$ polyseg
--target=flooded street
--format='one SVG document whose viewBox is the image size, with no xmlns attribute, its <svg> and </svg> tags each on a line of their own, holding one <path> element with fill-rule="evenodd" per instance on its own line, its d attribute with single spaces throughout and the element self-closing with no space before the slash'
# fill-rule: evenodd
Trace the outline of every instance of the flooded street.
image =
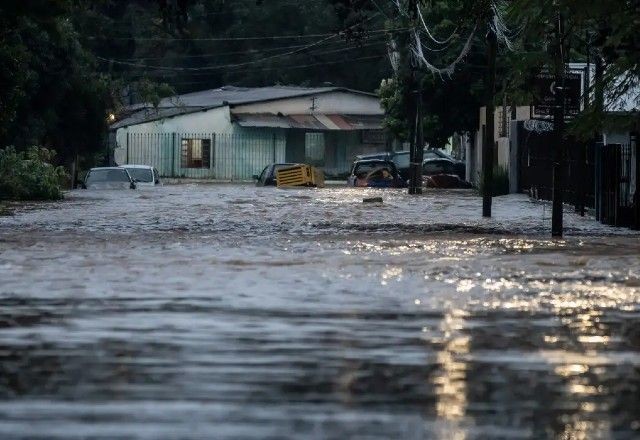
<svg viewBox="0 0 640 440">
<path fill-rule="evenodd" d="M 550 240 L 550 207 L 517 194 L 494 199 L 494 219 L 481 219 L 481 199 L 466 191 L 435 191 L 413 198 L 401 190 L 378 191 L 336 187 L 319 190 L 282 190 L 241 185 L 177 185 L 142 191 L 73 191 L 64 202 L 16 206 L 14 215 L 0 217 L 0 439 L 254 439 L 307 438 L 356 439 L 597 438 L 631 439 L 640 436 L 640 234 L 605 226 L 567 210 L 565 240 Z M 362 197 L 383 196 L 384 204 L 362 204 Z"/>
</svg>

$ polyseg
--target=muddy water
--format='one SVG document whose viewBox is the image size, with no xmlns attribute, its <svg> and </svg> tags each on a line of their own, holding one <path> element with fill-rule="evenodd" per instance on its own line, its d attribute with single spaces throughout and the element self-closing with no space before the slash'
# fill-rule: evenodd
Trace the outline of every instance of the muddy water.
<svg viewBox="0 0 640 440">
<path fill-rule="evenodd" d="M 182 186 L 135 192 L 73 192 L 61 203 L 17 207 L 14 216 L 0 217 L 0 439 L 337 438 L 458 438 L 637 438 L 640 434 L 640 237 L 627 231 L 608 228 L 568 213 L 566 240 L 548 240 L 549 208 L 516 195 L 495 200 L 494 220 L 480 219 L 481 201 L 467 192 L 432 192 L 415 199 L 396 191 L 376 192 L 342 188 L 286 191 L 246 186 Z M 362 205 L 362 197 L 383 195 L 383 205 Z"/>
</svg>

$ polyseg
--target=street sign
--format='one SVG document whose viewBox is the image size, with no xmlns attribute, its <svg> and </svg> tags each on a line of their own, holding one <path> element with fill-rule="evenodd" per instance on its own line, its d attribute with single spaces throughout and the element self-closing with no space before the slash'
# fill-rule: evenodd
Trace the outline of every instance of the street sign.
<svg viewBox="0 0 640 440">
<path fill-rule="evenodd" d="M 538 75 L 534 83 L 534 104 L 532 110 L 532 117 L 538 117 L 547 118 L 552 116 L 555 103 L 555 93 L 560 85 L 556 84 L 555 77 L 552 73 L 544 72 Z M 564 113 L 566 117 L 572 117 L 577 115 L 581 111 L 582 79 L 582 75 L 578 72 L 565 72 L 564 88 L 565 108 Z"/>
</svg>

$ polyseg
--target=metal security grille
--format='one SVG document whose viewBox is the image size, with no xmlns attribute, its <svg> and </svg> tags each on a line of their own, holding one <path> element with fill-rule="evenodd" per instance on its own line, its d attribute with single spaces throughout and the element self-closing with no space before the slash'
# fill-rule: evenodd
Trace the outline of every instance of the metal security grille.
<svg viewBox="0 0 640 440">
<path fill-rule="evenodd" d="M 212 150 L 211 147 L 211 139 L 182 138 L 181 143 L 181 168 L 211 168 L 213 161 L 211 155 Z"/>
<path fill-rule="evenodd" d="M 285 162 L 286 136 L 258 130 L 240 134 L 216 133 L 130 133 L 120 140 L 114 154 L 117 165 L 130 164 L 141 164 L 154 166 L 163 177 L 231 180 L 251 180 L 252 176 L 260 173 L 266 165 L 277 162 Z"/>
<path fill-rule="evenodd" d="M 575 204 L 577 209 L 583 207 L 594 208 L 596 219 L 606 224 L 640 229 L 640 182 L 637 175 L 640 170 L 640 158 L 636 135 L 632 135 L 630 144 L 621 144 L 583 143 L 566 139 L 568 155 L 564 162 L 565 189 L 564 198 L 565 202 Z M 552 176 L 554 139 L 551 132 L 545 129 L 531 130 L 526 123 L 518 123 L 518 185 L 520 191 L 529 192 L 535 199 L 552 200 Z"/>
<path fill-rule="evenodd" d="M 598 183 L 596 203 L 596 214 L 599 220 L 607 224 L 618 226 L 629 226 L 638 228 L 635 212 L 637 207 L 633 197 L 637 190 L 637 182 L 632 188 L 632 173 L 636 175 L 635 164 L 632 160 L 634 156 L 632 146 L 628 144 L 611 144 L 607 145 L 600 145 L 597 154 L 597 167 Z"/>
</svg>

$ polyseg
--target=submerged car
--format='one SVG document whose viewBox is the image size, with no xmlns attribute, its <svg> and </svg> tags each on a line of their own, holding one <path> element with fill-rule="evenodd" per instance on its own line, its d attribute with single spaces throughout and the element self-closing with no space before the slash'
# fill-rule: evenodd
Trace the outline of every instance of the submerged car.
<svg viewBox="0 0 640 440">
<path fill-rule="evenodd" d="M 468 182 L 461 179 L 457 175 L 445 174 L 438 174 L 440 175 L 423 176 L 423 186 L 429 188 L 455 189 L 472 188 L 472 184 Z"/>
<path fill-rule="evenodd" d="M 395 152 L 382 152 L 356 156 L 356 161 L 361 160 L 367 160 L 376 159 L 393 161 L 397 169 L 403 180 L 409 180 L 410 152 L 408 151 L 397 151 Z M 441 159 L 450 161 L 455 172 L 461 179 L 465 179 L 465 163 L 455 159 L 444 151 L 440 149 L 431 148 L 424 150 L 423 159 L 425 161 L 437 159 Z"/>
<path fill-rule="evenodd" d="M 423 186 L 430 188 L 470 188 L 473 186 L 468 182 L 467 182 L 457 174 L 456 164 L 447 159 L 440 158 L 438 159 L 428 159 L 423 162 Z"/>
<path fill-rule="evenodd" d="M 439 159 L 447 160 L 451 162 L 451 165 L 455 175 L 457 175 L 460 179 L 464 180 L 466 173 L 466 165 L 464 161 L 457 160 L 443 150 L 435 149 L 429 149 L 424 151 L 424 161 Z"/>
<path fill-rule="evenodd" d="M 88 189 L 136 189 L 136 183 L 126 169 L 119 167 L 103 167 L 99 168 L 93 168 L 89 170 L 82 185 L 83 188 Z"/>
<path fill-rule="evenodd" d="M 444 174 L 457 175 L 455 165 L 453 162 L 447 159 L 440 159 L 428 159 L 423 162 L 422 168 L 422 172 L 423 176 L 428 176 Z"/>
<path fill-rule="evenodd" d="M 354 164 L 357 162 L 367 160 L 373 160 L 392 161 L 395 165 L 398 172 L 402 179 L 405 181 L 409 178 L 409 169 L 410 157 L 408 151 L 399 151 L 397 152 L 387 152 L 373 153 L 362 155 L 358 155 L 355 157 Z"/>
<path fill-rule="evenodd" d="M 368 159 L 354 162 L 351 172 L 347 182 L 348 186 L 363 187 L 372 187 L 385 188 L 389 187 L 396 188 L 401 188 L 406 186 L 404 181 L 400 175 L 393 161 L 377 159 Z"/>
<path fill-rule="evenodd" d="M 160 177 L 158 170 L 151 166 L 147 165 L 131 165 L 122 165 L 121 168 L 124 168 L 130 175 L 134 180 L 138 188 L 139 187 L 143 187 L 161 185 Z"/>
<path fill-rule="evenodd" d="M 266 166 L 263 170 L 260 175 L 254 175 L 253 177 L 256 182 L 256 186 L 276 186 L 276 173 L 279 169 L 288 168 L 299 165 L 301 165 L 297 163 L 274 163 Z"/>
</svg>

